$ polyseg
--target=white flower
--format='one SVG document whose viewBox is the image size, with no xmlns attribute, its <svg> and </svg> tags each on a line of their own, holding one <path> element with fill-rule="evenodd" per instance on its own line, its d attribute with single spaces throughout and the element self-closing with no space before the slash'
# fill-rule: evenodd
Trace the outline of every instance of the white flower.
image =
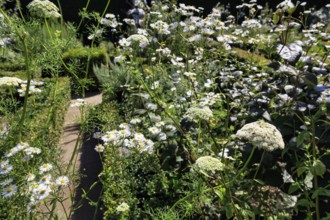
<svg viewBox="0 0 330 220">
<path fill-rule="evenodd" d="M 282 10 L 287 11 L 295 7 L 295 5 L 290 1 L 292 0 L 286 0 L 282 2 L 275 7 L 278 9 L 284 9 Z"/>
<path fill-rule="evenodd" d="M 101 139 L 102 135 L 102 133 L 100 132 L 96 132 L 93 134 L 93 138 L 96 139 Z"/>
<path fill-rule="evenodd" d="M 39 170 L 41 174 L 50 170 L 53 168 L 52 164 L 48 163 L 45 163 L 39 167 Z"/>
<path fill-rule="evenodd" d="M 165 133 L 161 132 L 158 136 L 157 140 L 160 141 L 166 141 L 167 139 L 167 135 Z"/>
<path fill-rule="evenodd" d="M 21 82 L 22 84 L 22 80 L 16 77 L 1 77 L 0 80 L 0 86 L 4 85 L 13 86 L 18 86 Z"/>
<path fill-rule="evenodd" d="M 3 161 L 1 161 L 0 164 L 0 174 L 8 174 L 13 168 L 9 163 L 9 161 L 7 160 Z"/>
<path fill-rule="evenodd" d="M 50 185 L 46 184 L 38 184 L 40 185 L 35 185 L 37 186 L 33 189 L 33 193 L 32 198 L 34 200 L 42 200 L 49 196 L 49 195 L 51 191 Z"/>
<path fill-rule="evenodd" d="M 39 148 L 33 147 L 29 147 L 25 149 L 24 150 L 24 151 L 26 155 L 39 154 L 41 153 L 41 149 Z"/>
<path fill-rule="evenodd" d="M 105 132 L 107 133 L 100 138 L 105 142 L 105 143 L 113 141 L 112 142 L 119 140 L 118 139 L 118 131 L 115 130 L 110 132 Z"/>
<path fill-rule="evenodd" d="M 39 201 L 32 201 L 34 200 L 30 201 L 30 202 L 27 207 L 27 211 L 30 213 L 36 210 L 37 208 L 38 206 L 39 208 Z"/>
<path fill-rule="evenodd" d="M 58 177 L 55 181 L 55 184 L 58 186 L 64 186 L 68 185 L 69 181 L 69 178 L 66 176 L 62 176 Z"/>
<path fill-rule="evenodd" d="M 197 159 L 195 163 L 196 168 L 201 171 L 207 173 L 211 172 L 212 173 L 223 170 L 224 166 L 219 159 L 209 156 L 202 156 Z"/>
<path fill-rule="evenodd" d="M 116 207 L 117 212 L 125 212 L 129 211 L 129 207 L 130 208 L 128 204 L 124 202 L 121 203 L 121 204 Z"/>
<path fill-rule="evenodd" d="M 228 159 L 233 160 L 234 160 L 236 159 L 230 156 L 228 156 L 229 149 L 227 148 L 225 148 L 223 152 L 222 150 L 218 155 L 219 157 Z"/>
<path fill-rule="evenodd" d="M 35 179 L 35 175 L 31 173 L 29 173 L 26 177 L 27 182 L 28 181 L 31 181 Z"/>
<path fill-rule="evenodd" d="M 120 55 L 114 58 L 114 63 L 121 63 L 126 60 L 126 57 L 122 55 Z"/>
<path fill-rule="evenodd" d="M 130 124 L 126 123 L 121 123 L 119 126 L 119 128 L 130 130 L 131 127 Z"/>
<path fill-rule="evenodd" d="M 284 169 L 282 170 L 282 174 L 283 182 L 286 183 L 294 183 L 294 181 L 292 177 L 287 171 L 288 170 Z"/>
<path fill-rule="evenodd" d="M 40 184 L 44 184 L 48 185 L 52 184 L 51 179 L 53 177 L 49 174 L 46 175 L 41 177 L 39 181 Z"/>
<path fill-rule="evenodd" d="M 119 147 L 118 151 L 118 155 L 122 157 L 129 157 L 130 155 L 130 151 L 125 147 Z"/>
<path fill-rule="evenodd" d="M 58 7 L 55 4 L 50 1 L 46 0 L 33 0 L 32 2 L 27 5 L 27 9 L 28 9 L 31 15 L 41 18 L 58 18 L 62 16 L 58 13 L 59 11 Z"/>
<path fill-rule="evenodd" d="M 2 195 L 4 198 L 8 198 L 12 196 L 16 193 L 17 190 L 17 186 L 13 184 L 11 185 L 10 185 L 7 187 L 3 189 L 2 194 Z"/>
<path fill-rule="evenodd" d="M 131 134 L 130 130 L 128 129 L 123 129 L 119 131 L 118 130 L 118 134 L 120 138 L 125 138 L 130 136 Z"/>
<path fill-rule="evenodd" d="M 152 111 L 156 111 L 157 109 L 157 105 L 152 103 L 146 103 L 145 106 L 145 108 Z"/>
<path fill-rule="evenodd" d="M 127 39 L 127 41 L 131 43 L 131 44 L 135 44 L 133 43 L 137 42 L 141 48 L 144 48 L 148 46 L 149 44 L 149 40 L 143 35 L 138 34 L 134 34 L 130 36 Z"/>
<path fill-rule="evenodd" d="M 132 43 L 125 38 L 123 38 L 118 41 L 119 45 L 125 48 L 125 47 L 129 47 L 131 44 Z"/>
<path fill-rule="evenodd" d="M 157 21 L 157 22 L 150 24 L 150 27 L 157 31 L 161 34 L 163 34 L 167 35 L 171 33 L 169 29 L 169 25 L 167 23 L 160 20 Z"/>
<path fill-rule="evenodd" d="M 318 99 L 317 100 L 318 103 L 330 103 L 330 89 L 324 89 L 326 90 L 322 91 Z"/>
<path fill-rule="evenodd" d="M 251 19 L 243 21 L 241 26 L 243 27 L 252 28 L 250 29 L 260 28 L 262 27 L 260 23 L 255 19 Z"/>
<path fill-rule="evenodd" d="M 203 107 L 190 107 L 187 111 L 184 116 L 185 117 L 195 122 L 197 122 L 201 120 L 208 121 L 212 116 L 213 118 L 213 113 L 210 109 L 209 107 L 205 106 Z"/>
<path fill-rule="evenodd" d="M 13 179 L 12 178 L 9 178 L 4 180 L 0 183 L 1 186 L 6 186 L 13 182 Z"/>
<path fill-rule="evenodd" d="M 104 151 L 104 146 L 101 144 L 97 144 L 99 145 L 96 145 L 94 149 L 95 149 L 96 152 L 100 152 L 99 153 Z"/>
<path fill-rule="evenodd" d="M 239 130 L 237 131 L 236 136 L 241 139 L 249 141 L 252 144 L 260 149 L 263 149 L 267 151 L 272 151 L 278 149 L 284 149 L 285 144 L 284 143 L 281 133 L 277 130 L 275 126 L 266 122 L 262 121 L 258 121 L 250 123 L 249 123 L 245 125 Z"/>
<path fill-rule="evenodd" d="M 155 127 L 151 127 L 147 129 L 149 130 L 151 134 L 156 135 L 160 133 L 161 131 L 159 128 Z"/>
<path fill-rule="evenodd" d="M 161 127 L 165 125 L 165 122 L 163 121 L 158 121 L 160 122 L 156 122 L 155 126 L 156 124 L 156 127 Z"/>
<path fill-rule="evenodd" d="M 133 118 L 130 122 L 130 124 L 136 125 L 134 124 L 140 124 L 141 123 L 141 119 L 137 118 Z"/>
<path fill-rule="evenodd" d="M 194 78 L 196 75 L 196 73 L 190 72 L 184 72 L 183 74 L 189 78 Z"/>
</svg>

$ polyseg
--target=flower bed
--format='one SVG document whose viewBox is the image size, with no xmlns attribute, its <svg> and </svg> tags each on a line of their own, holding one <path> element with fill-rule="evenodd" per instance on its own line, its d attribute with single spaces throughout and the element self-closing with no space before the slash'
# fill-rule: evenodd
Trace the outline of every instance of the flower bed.
<svg viewBox="0 0 330 220">
<path fill-rule="evenodd" d="M 104 100 L 117 99 L 121 122 L 110 128 L 100 130 L 99 143 L 94 149 L 101 154 L 104 169 L 101 176 L 104 188 L 104 219 L 195 219 L 200 218 L 221 219 L 232 218 L 245 219 L 258 217 L 287 219 L 312 216 L 318 219 L 330 212 L 327 202 L 329 181 L 328 162 L 329 124 L 325 121 L 329 120 L 329 81 L 328 47 L 322 46 L 328 39 L 329 25 L 319 24 L 312 25 L 308 31 L 303 19 L 301 23 L 302 31 L 289 22 L 298 21 L 291 17 L 295 6 L 288 1 L 279 5 L 274 15 L 263 11 L 259 17 L 255 17 L 261 8 L 256 3 L 242 4 L 240 8 L 249 15 L 241 25 L 236 24 L 230 15 L 223 21 L 224 8 L 217 7 L 205 18 L 198 16 L 201 10 L 192 6 L 164 4 L 152 4 L 149 13 L 137 21 L 126 19 L 131 28 L 119 39 L 112 64 L 95 68 L 95 73 L 103 86 Z M 107 15 L 105 19 L 115 22 L 116 16 Z M 320 49 L 322 59 L 312 51 Z M 316 32 L 316 26 L 321 28 Z"/>
<path fill-rule="evenodd" d="M 330 49 L 329 22 L 324 17 L 318 22 L 308 24 L 308 2 L 295 5 L 289 0 L 280 3 L 274 12 L 260 6 L 254 0 L 237 6 L 240 17 L 233 16 L 221 5 L 214 8 L 208 16 L 203 16 L 203 9 L 167 1 L 153 2 L 149 6 L 139 1 L 134 2 L 134 8 L 127 13 L 132 17 L 120 21 L 116 15 L 106 14 L 108 3 L 102 14 L 84 11 L 77 28 L 91 21 L 90 47 L 82 47 L 76 38 L 75 28 L 63 22 L 59 8 L 48 0 L 34 0 L 28 7 L 31 17 L 25 18 L 1 10 L 0 23 L 2 50 L 2 76 L 0 88 L 1 151 L 0 168 L 0 218 L 55 218 L 56 202 L 63 202 L 61 190 L 70 181 L 66 175 L 74 169 L 76 157 L 82 143 L 93 132 L 98 144 L 93 147 L 103 163 L 103 170 L 99 177 L 103 185 L 102 208 L 105 219 L 300 219 L 307 218 L 320 219 L 329 217 L 329 146 Z M 80 129 L 68 167 L 59 165 L 57 146 L 65 109 L 71 91 L 77 89 L 69 86 L 68 79 L 58 77 L 64 73 L 74 79 L 82 95 L 91 83 L 90 73 L 95 74 L 102 88 L 103 104 L 89 109 L 84 99 L 79 99 L 71 105 L 80 109 Z M 20 70 L 27 82 L 12 78 L 15 70 Z M 34 80 L 40 73 L 54 78 L 40 82 Z M 82 202 L 78 201 L 69 213 L 65 213 L 68 219 Z M 83 189 L 83 198 L 96 205 L 96 201 L 87 200 L 88 190 Z M 296 18 L 294 11 L 298 8 L 304 12 Z M 119 42 L 107 42 L 109 36 Z M 330 12 L 327 4 L 324 13 Z"/>
<path fill-rule="evenodd" d="M 67 177 L 61 175 L 58 162 L 59 151 L 57 147 L 61 133 L 65 112 L 69 103 L 70 95 L 70 84 L 68 78 L 61 78 L 57 80 L 47 79 L 38 82 L 40 93 L 31 95 L 26 111 L 26 119 L 22 127 L 17 126 L 17 119 L 21 117 L 23 109 L 19 107 L 16 112 L 4 111 L 5 124 L 6 128 L 1 134 L 0 144 L 1 148 L 0 170 L 1 190 L 0 205 L 1 203 L 1 219 L 20 218 L 33 218 L 42 216 L 39 212 L 42 204 L 48 204 L 45 202 L 59 198 L 62 187 L 67 184 Z M 21 132 L 21 141 L 19 141 L 17 134 Z M 44 210 L 43 216 L 47 214 Z"/>
</svg>

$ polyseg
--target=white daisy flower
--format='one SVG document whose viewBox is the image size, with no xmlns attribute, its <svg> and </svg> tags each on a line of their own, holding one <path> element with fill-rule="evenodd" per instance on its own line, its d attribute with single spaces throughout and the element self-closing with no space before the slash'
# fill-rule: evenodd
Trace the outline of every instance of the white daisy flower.
<svg viewBox="0 0 330 220">
<path fill-rule="evenodd" d="M 69 181 L 69 178 L 66 176 L 62 176 L 58 177 L 55 181 L 55 184 L 58 186 L 64 186 L 68 185 Z"/>
</svg>

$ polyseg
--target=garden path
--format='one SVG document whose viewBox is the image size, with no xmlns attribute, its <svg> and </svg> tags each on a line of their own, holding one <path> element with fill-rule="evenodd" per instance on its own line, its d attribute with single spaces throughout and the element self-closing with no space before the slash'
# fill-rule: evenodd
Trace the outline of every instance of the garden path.
<svg viewBox="0 0 330 220">
<path fill-rule="evenodd" d="M 68 188 L 65 189 L 63 198 L 68 198 L 63 202 L 63 206 L 58 203 L 55 211 L 60 220 L 65 220 L 67 219 L 64 213 L 63 208 L 69 214 L 71 207 L 76 207 L 82 196 L 82 189 L 87 191 L 94 182 L 98 180 L 98 175 L 101 170 L 101 164 L 99 156 L 94 150 L 95 144 L 95 140 L 84 140 L 82 145 L 77 154 L 74 164 L 74 171 L 80 175 L 79 186 L 71 184 Z M 80 128 L 79 122 L 81 114 L 78 107 L 70 107 L 66 113 L 64 121 L 63 133 L 60 140 L 60 149 L 63 151 L 62 156 L 62 163 L 65 168 L 74 153 L 75 146 L 78 139 Z M 101 219 L 97 215 L 100 213 L 95 211 L 95 207 L 89 205 L 88 201 L 83 201 L 80 208 L 75 211 L 71 218 L 72 219 L 86 220 L 95 219 Z M 91 93 L 87 93 L 84 99 L 89 106 L 94 106 L 102 102 L 102 95 L 98 93 L 95 92 Z M 96 186 L 88 193 L 88 197 L 94 201 L 98 198 L 101 191 L 101 187 L 100 184 L 96 184 Z M 72 189 L 76 189 L 76 192 L 72 192 Z M 74 97 L 74 100 L 81 97 Z M 70 198 L 71 195 L 73 198 L 73 202 Z M 96 218 L 93 217 L 96 213 Z M 69 171 L 72 173 L 73 170 Z"/>
</svg>

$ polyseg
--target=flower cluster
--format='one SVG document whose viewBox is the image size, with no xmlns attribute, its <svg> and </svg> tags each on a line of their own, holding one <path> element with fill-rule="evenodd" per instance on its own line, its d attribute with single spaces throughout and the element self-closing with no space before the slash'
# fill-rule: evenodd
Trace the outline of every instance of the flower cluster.
<svg viewBox="0 0 330 220">
<path fill-rule="evenodd" d="M 11 86 L 17 86 L 24 81 L 16 77 L 0 77 L 0 86 L 4 85 Z"/>
<path fill-rule="evenodd" d="M 29 90 L 29 94 L 37 94 L 42 92 L 42 90 L 36 86 L 42 86 L 44 83 L 41 81 L 37 81 L 31 80 Z M 20 85 L 20 87 L 17 91 L 19 94 L 19 96 L 24 97 L 27 89 L 27 81 L 22 81 Z"/>
<path fill-rule="evenodd" d="M 118 126 L 122 129 L 120 130 L 114 130 L 107 132 L 101 136 L 102 141 L 106 144 L 114 145 L 119 147 L 120 154 L 124 156 L 128 156 L 129 154 L 129 149 L 136 149 L 140 152 L 145 152 L 152 153 L 153 151 L 154 142 L 151 140 L 146 138 L 143 134 L 138 132 L 134 130 L 133 126 L 131 124 L 123 123 Z M 98 145 L 95 150 L 99 152 L 103 151 L 102 147 Z"/>
<path fill-rule="evenodd" d="M 34 0 L 28 4 L 27 7 L 31 15 L 32 15 L 38 18 L 57 18 L 61 17 L 58 7 L 55 4 L 48 0 Z"/>
<path fill-rule="evenodd" d="M 195 163 L 195 167 L 202 172 L 209 173 L 214 173 L 217 171 L 221 171 L 224 169 L 224 165 L 219 159 L 209 156 L 202 156 L 197 159 Z"/>
<path fill-rule="evenodd" d="M 14 175 L 14 171 L 15 172 L 21 168 L 14 166 L 18 166 L 17 161 L 21 160 L 24 161 L 31 160 L 34 156 L 41 153 L 41 149 L 36 147 L 31 147 L 27 142 L 21 142 L 7 151 L 4 156 L 5 160 L 0 160 L 0 185 L 1 193 L 4 198 L 9 198 L 15 195 L 23 197 L 28 197 L 30 202 L 27 207 L 27 211 L 32 212 L 37 208 L 39 203 L 51 195 L 51 193 L 55 193 L 60 187 L 65 186 L 69 183 L 69 178 L 66 176 L 61 176 L 54 178 L 50 173 L 53 169 L 53 165 L 49 163 L 45 163 L 41 164 L 37 172 L 33 171 L 32 173 L 29 168 L 24 171 L 20 170 L 21 176 Z"/>
<path fill-rule="evenodd" d="M 116 16 L 114 14 L 108 13 L 107 13 L 104 18 L 101 19 L 100 24 L 104 25 L 105 26 L 113 28 L 111 29 L 116 29 L 118 27 L 122 25 L 122 23 L 118 22 Z"/>
<path fill-rule="evenodd" d="M 249 123 L 245 125 L 239 130 L 237 131 L 236 136 L 242 140 L 246 140 L 252 144 L 260 149 L 262 149 L 268 151 L 273 151 L 277 149 L 284 149 L 284 142 L 281 134 L 274 125 L 268 123 L 261 120 L 255 122 Z"/>
<path fill-rule="evenodd" d="M 330 103 L 330 89 L 327 89 L 323 90 L 317 100 L 318 103 Z"/>
<path fill-rule="evenodd" d="M 121 204 L 116 207 L 117 212 L 125 212 L 129 211 L 129 207 L 130 208 L 128 204 L 124 202 L 121 203 Z"/>
<path fill-rule="evenodd" d="M 191 107 L 187 110 L 185 114 L 185 118 L 186 118 L 192 121 L 196 122 L 201 121 L 201 120 L 206 121 L 210 120 L 213 116 L 213 112 L 212 111 L 208 106 L 203 106 L 205 107 Z"/>
</svg>

